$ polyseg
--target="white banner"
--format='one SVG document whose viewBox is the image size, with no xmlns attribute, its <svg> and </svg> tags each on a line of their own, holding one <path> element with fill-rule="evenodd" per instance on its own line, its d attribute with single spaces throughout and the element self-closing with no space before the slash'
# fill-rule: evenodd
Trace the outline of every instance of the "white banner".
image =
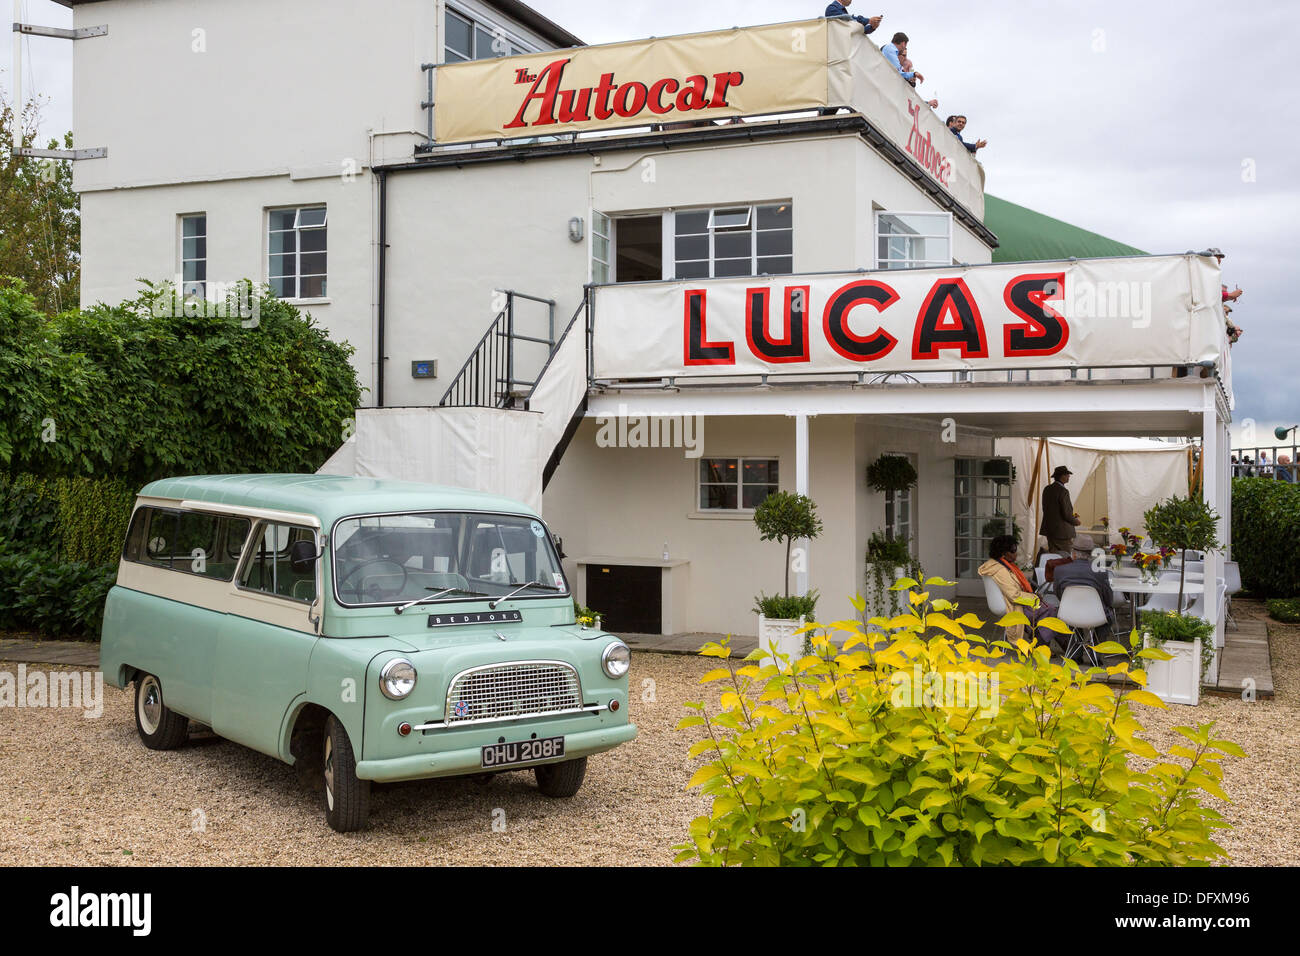
<svg viewBox="0 0 1300 956">
<path fill-rule="evenodd" d="M 1219 360 L 1227 348 L 1216 263 L 1198 256 L 1168 256 L 815 275 L 681 281 L 603 286 L 594 289 L 594 377 L 616 379 L 693 375 L 722 376 L 785 373 L 903 372 L 1089 366 L 1177 365 Z"/>
</svg>

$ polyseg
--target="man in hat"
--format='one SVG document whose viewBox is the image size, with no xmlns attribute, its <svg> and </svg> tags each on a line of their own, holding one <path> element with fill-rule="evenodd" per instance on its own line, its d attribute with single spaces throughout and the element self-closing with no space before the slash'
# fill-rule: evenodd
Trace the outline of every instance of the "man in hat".
<svg viewBox="0 0 1300 956">
<path fill-rule="evenodd" d="M 1054 470 L 1052 480 L 1044 490 L 1042 498 L 1042 516 L 1041 533 L 1047 538 L 1048 551 L 1066 556 L 1072 556 L 1075 528 L 1082 523 L 1074 512 L 1070 495 L 1066 487 L 1072 472 L 1063 464 Z"/>
</svg>

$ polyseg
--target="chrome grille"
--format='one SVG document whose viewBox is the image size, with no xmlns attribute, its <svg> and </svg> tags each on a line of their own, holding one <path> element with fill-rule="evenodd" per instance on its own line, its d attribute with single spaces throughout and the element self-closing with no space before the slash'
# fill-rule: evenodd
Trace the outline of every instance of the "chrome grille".
<svg viewBox="0 0 1300 956">
<path fill-rule="evenodd" d="M 582 693 L 577 671 L 564 662 L 530 661 L 485 666 L 465 671 L 455 676 L 450 684 L 446 702 L 445 723 L 449 726 L 473 721 L 510 719 L 522 716 L 575 710 L 582 708 Z"/>
</svg>

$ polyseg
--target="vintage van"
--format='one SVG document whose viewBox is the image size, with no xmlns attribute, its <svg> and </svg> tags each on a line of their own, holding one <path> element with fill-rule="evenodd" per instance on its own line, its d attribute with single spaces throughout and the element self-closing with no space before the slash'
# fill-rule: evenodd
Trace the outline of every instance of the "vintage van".
<svg viewBox="0 0 1300 956">
<path fill-rule="evenodd" d="M 531 769 L 544 795 L 571 797 L 583 783 L 588 758 L 636 737 L 627 711 L 630 649 L 614 636 L 576 624 L 572 597 L 552 536 L 538 515 L 516 502 L 480 493 L 402 482 L 314 475 L 175 477 L 145 486 L 136 501 L 115 585 L 107 599 L 100 661 L 105 681 L 123 689 L 134 682 L 136 727 L 146 747 L 157 750 L 180 747 L 191 723 L 291 764 L 320 769 L 328 824 L 341 832 L 364 828 L 372 783 Z"/>
</svg>

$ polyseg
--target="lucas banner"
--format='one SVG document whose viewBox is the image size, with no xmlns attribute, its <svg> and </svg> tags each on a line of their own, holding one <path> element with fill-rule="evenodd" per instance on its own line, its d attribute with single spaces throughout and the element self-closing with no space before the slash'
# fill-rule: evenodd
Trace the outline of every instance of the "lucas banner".
<svg viewBox="0 0 1300 956">
<path fill-rule="evenodd" d="M 439 145 L 783 113 L 827 107 L 846 107 L 861 113 L 933 179 L 976 215 L 983 216 L 983 176 L 981 168 L 935 114 L 887 61 L 875 43 L 855 21 L 820 19 L 441 65 L 435 72 L 434 139 Z"/>
<path fill-rule="evenodd" d="M 683 281 L 602 286 L 593 290 L 593 368 L 595 379 L 664 377 L 953 371 L 1056 367 L 1161 366 L 1216 362 L 1226 349 L 1217 265 L 1202 257 L 1185 255 L 817 275 Z"/>
</svg>

